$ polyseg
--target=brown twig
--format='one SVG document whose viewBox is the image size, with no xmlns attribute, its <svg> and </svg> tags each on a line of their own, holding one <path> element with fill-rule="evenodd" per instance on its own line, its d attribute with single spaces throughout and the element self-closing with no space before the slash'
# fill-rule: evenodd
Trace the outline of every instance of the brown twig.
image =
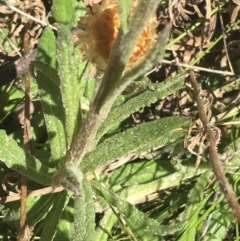
<svg viewBox="0 0 240 241">
<path fill-rule="evenodd" d="M 6 85 L 7 84 L 12 81 L 16 78 L 26 73 L 29 69 L 29 65 L 31 61 L 35 60 L 38 53 L 37 49 L 31 49 L 30 51 L 26 53 L 23 57 L 21 57 L 12 63 L 6 65 L 0 68 L 0 75 L 1 77 L 0 82 L 0 86 Z"/>
<path fill-rule="evenodd" d="M 240 208 L 238 200 L 227 178 L 225 177 L 223 169 L 219 160 L 218 154 L 217 151 L 217 143 L 215 131 L 206 115 L 207 109 L 203 99 L 201 95 L 201 89 L 198 84 L 196 80 L 194 72 L 190 69 L 190 78 L 191 84 L 193 88 L 195 96 L 197 96 L 197 100 L 196 101 L 200 120 L 201 120 L 205 133 L 206 131 L 206 136 L 209 143 L 209 160 L 211 164 L 215 177 L 219 184 L 221 189 L 233 211 L 233 212 L 237 219 L 240 224 Z"/>
<path fill-rule="evenodd" d="M 62 187 L 55 187 L 49 186 L 51 187 L 48 187 L 37 190 L 32 191 L 28 193 L 27 198 L 51 194 L 63 191 L 65 189 Z M 21 196 L 16 194 L 17 195 L 11 195 L 4 197 L 0 197 L 0 203 L 4 203 L 13 202 L 21 199 Z"/>
<path fill-rule="evenodd" d="M 25 100 L 24 121 L 24 147 L 25 151 L 30 152 L 33 156 L 34 154 L 33 141 L 32 132 L 31 134 L 30 113 L 30 106 L 31 102 L 30 89 L 30 74 L 28 71 L 25 75 Z M 29 239 L 29 235 L 27 223 L 26 209 L 27 191 L 27 177 L 23 176 L 21 178 L 21 199 L 20 220 L 20 226 L 19 241 L 25 241 Z M 29 46 L 30 36 L 28 32 L 29 27 L 30 23 L 27 23 L 25 27 L 24 39 L 23 44 L 24 42 L 24 51 L 26 54 L 29 50 Z"/>
</svg>

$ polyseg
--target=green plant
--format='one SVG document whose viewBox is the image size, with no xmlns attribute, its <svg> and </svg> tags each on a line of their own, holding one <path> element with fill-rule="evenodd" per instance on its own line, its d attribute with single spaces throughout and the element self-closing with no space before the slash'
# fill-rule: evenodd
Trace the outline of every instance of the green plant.
<svg viewBox="0 0 240 241">
<path fill-rule="evenodd" d="M 186 164 L 177 169 L 169 162 L 147 157 L 149 150 L 161 152 L 164 146 L 178 152 L 178 142 L 183 140 L 191 121 L 188 117 L 172 116 L 120 130 L 120 125 L 129 115 L 143 107 L 149 105 L 159 99 L 163 99 L 183 87 L 183 78 L 174 78 L 162 83 L 148 85 L 142 75 L 156 63 L 161 63 L 170 31 L 171 25 L 167 25 L 149 56 L 139 65 L 130 70 L 124 69 L 145 23 L 158 6 L 158 0 L 140 1 L 136 14 L 130 19 L 122 4 L 121 21 L 125 27 L 119 34 L 113 47 L 108 66 L 102 80 L 94 79 L 85 62 L 81 62 L 81 55 L 72 45 L 70 28 L 74 25 L 76 15 L 70 20 L 72 9 L 67 1 L 55 1 L 53 16 L 59 22 L 57 38 L 50 28 L 46 28 L 38 44 L 39 57 L 31 66 L 31 71 L 38 84 L 38 89 L 42 104 L 44 118 L 48 134 L 48 145 L 37 158 L 22 149 L 13 138 L 7 136 L 4 130 L 0 130 L 0 159 L 10 168 L 29 178 L 32 185 L 62 187 L 66 190 L 48 197 L 29 198 L 27 202 L 29 225 L 36 226 L 33 238 L 36 234 L 43 240 L 117 240 L 124 238 L 119 230 L 124 230 L 126 240 L 163 240 L 167 237 L 176 235 L 179 240 L 192 240 L 199 236 L 198 229 L 202 224 L 199 215 L 203 219 L 216 207 L 214 215 L 219 216 L 220 222 L 216 224 L 219 228 L 222 221 L 221 233 L 226 233 L 233 216 L 220 216 L 221 212 L 230 212 L 226 203 L 208 206 L 208 201 L 217 188 L 216 184 L 205 194 L 206 187 L 211 176 L 210 165 L 203 161 L 196 170 L 190 157 Z M 174 193 L 162 193 L 165 199 L 159 200 L 155 208 L 161 206 L 157 217 L 147 204 L 142 204 L 142 209 L 151 210 L 148 215 L 135 207 L 155 192 L 175 188 L 179 196 L 171 205 L 172 210 L 167 209 L 166 203 Z M 13 226 L 18 218 L 18 208 L 10 205 L 4 211 L 6 221 Z M 130 96 L 121 94 L 134 80 L 144 87 Z M 176 219 L 174 216 L 180 206 L 187 203 L 186 208 Z M 95 212 L 105 214 L 96 226 Z M 183 193 L 176 188 L 183 182 Z M 192 187 L 189 193 L 185 190 L 187 185 Z M 62 14 L 67 16 L 58 15 L 58 3 Z M 212 227 L 211 237 L 217 227 Z M 6 217 L 9 210 L 11 217 Z M 76 1 L 71 1 L 71 7 Z M 144 159 L 140 160 L 141 155 Z"/>
</svg>

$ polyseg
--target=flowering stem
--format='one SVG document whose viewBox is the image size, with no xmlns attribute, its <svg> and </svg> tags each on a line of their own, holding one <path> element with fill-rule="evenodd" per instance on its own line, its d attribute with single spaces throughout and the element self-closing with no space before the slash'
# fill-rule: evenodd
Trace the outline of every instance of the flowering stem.
<svg viewBox="0 0 240 241">
<path fill-rule="evenodd" d="M 144 74 L 155 65 L 161 63 L 163 59 L 166 45 L 171 31 L 172 25 L 171 23 L 168 23 L 164 29 L 162 31 L 154 47 L 148 56 L 146 56 L 142 63 L 138 65 L 131 70 L 125 73 L 118 84 L 120 85 L 115 87 L 114 94 L 112 97 L 120 95 L 133 80 L 135 80 Z M 109 102 L 113 102 L 110 99 Z M 115 100 L 114 98 L 113 103 Z"/>
<path fill-rule="evenodd" d="M 93 108 L 95 108 L 96 113 L 99 113 L 104 104 L 109 98 L 109 96 L 112 96 L 116 87 L 121 79 L 122 74 L 125 67 L 130 58 L 139 38 L 143 31 L 145 27 L 145 25 L 150 19 L 153 15 L 160 1 L 152 0 L 144 1 L 146 0 L 141 0 L 137 7 L 135 12 L 133 16 L 130 21 L 127 33 L 123 36 L 123 32 L 121 29 L 116 40 L 112 48 L 111 54 L 109 59 L 109 63 L 104 75 L 102 82 L 93 104 Z M 113 104 L 117 97 L 117 96 L 108 104 L 108 108 L 104 108 L 104 112 L 108 112 Z"/>
<path fill-rule="evenodd" d="M 122 91 L 116 91 L 117 88 L 122 89 L 122 84 L 126 86 L 126 82 L 121 84 L 122 79 L 121 78 L 125 67 L 140 36 L 145 28 L 144 23 L 147 23 L 154 13 L 159 2 L 160 1 L 152 0 L 147 1 L 141 0 L 140 1 L 133 16 L 130 21 L 126 34 L 121 30 L 120 30 L 117 38 L 112 48 L 108 66 L 89 112 L 87 119 L 83 125 L 68 153 L 66 158 L 66 162 L 73 162 L 77 168 L 78 167 L 86 153 L 90 151 L 94 146 L 94 140 L 100 125 L 106 118 L 114 102 Z M 52 181 L 53 185 L 56 186 L 62 185 L 68 188 L 69 183 L 75 185 L 76 179 L 70 180 L 71 178 L 66 179 L 65 171 L 65 166 L 62 166 L 57 173 L 53 176 Z M 67 179 L 68 186 L 65 186 L 65 182 Z M 155 61 L 151 61 L 153 65 Z"/>
<path fill-rule="evenodd" d="M 104 76 L 90 110 L 86 122 L 82 127 L 78 135 L 67 156 L 67 161 L 74 161 L 77 167 L 81 163 L 82 159 L 87 152 L 90 151 L 93 145 L 96 134 L 99 127 L 103 121 L 107 116 L 113 104 L 120 93 L 115 94 L 114 89 L 121 84 L 118 84 L 121 79 L 122 74 L 127 63 L 138 40 L 144 29 L 145 25 L 153 15 L 160 1 L 152 0 L 147 1 L 141 0 L 138 5 L 134 14 L 130 21 L 129 25 L 128 30 L 125 34 L 120 30 L 117 38 L 112 49 L 110 57 L 108 66 L 105 72 Z"/>
</svg>

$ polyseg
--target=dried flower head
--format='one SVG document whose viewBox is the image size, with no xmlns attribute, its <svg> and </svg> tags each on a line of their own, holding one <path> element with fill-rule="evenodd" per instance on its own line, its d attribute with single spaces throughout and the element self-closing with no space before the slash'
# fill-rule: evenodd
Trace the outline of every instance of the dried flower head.
<svg viewBox="0 0 240 241">
<path fill-rule="evenodd" d="M 93 4 L 91 9 L 88 10 L 87 14 L 80 19 L 79 24 L 84 31 L 78 35 L 79 41 L 81 44 L 81 52 L 84 54 L 85 58 L 94 63 L 99 70 L 105 70 L 107 66 L 111 48 L 117 36 L 118 32 L 120 28 L 120 21 L 118 13 L 118 8 L 115 0 L 104 0 L 99 4 Z M 155 16 L 153 16 L 145 28 L 137 44 L 134 49 L 133 53 L 128 63 L 127 62 L 127 67 L 130 68 L 137 64 L 141 62 L 145 56 L 149 53 L 156 41 L 156 29 L 158 24 Z M 136 6 L 137 6 L 138 0 L 133 0 L 133 12 Z"/>
</svg>

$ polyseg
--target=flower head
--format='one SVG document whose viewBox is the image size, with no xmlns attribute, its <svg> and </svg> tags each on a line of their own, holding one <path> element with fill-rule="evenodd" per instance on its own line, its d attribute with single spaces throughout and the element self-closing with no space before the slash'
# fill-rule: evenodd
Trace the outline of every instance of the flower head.
<svg viewBox="0 0 240 241">
<path fill-rule="evenodd" d="M 78 37 L 81 44 L 80 50 L 84 54 L 85 58 L 94 63 L 99 70 L 105 70 L 107 66 L 111 48 L 116 38 L 120 28 L 120 21 L 118 13 L 118 8 L 115 0 L 104 0 L 99 4 L 93 4 L 91 9 L 88 10 L 87 14 L 80 19 L 79 24 L 84 31 L 79 34 Z M 145 28 L 135 47 L 128 63 L 127 62 L 127 67 L 130 68 L 137 64 L 141 62 L 144 58 L 150 51 L 154 45 L 156 41 L 156 28 L 158 24 L 155 17 L 153 16 Z M 133 12 L 139 0 L 133 0 L 133 7 L 132 12 Z"/>
</svg>

